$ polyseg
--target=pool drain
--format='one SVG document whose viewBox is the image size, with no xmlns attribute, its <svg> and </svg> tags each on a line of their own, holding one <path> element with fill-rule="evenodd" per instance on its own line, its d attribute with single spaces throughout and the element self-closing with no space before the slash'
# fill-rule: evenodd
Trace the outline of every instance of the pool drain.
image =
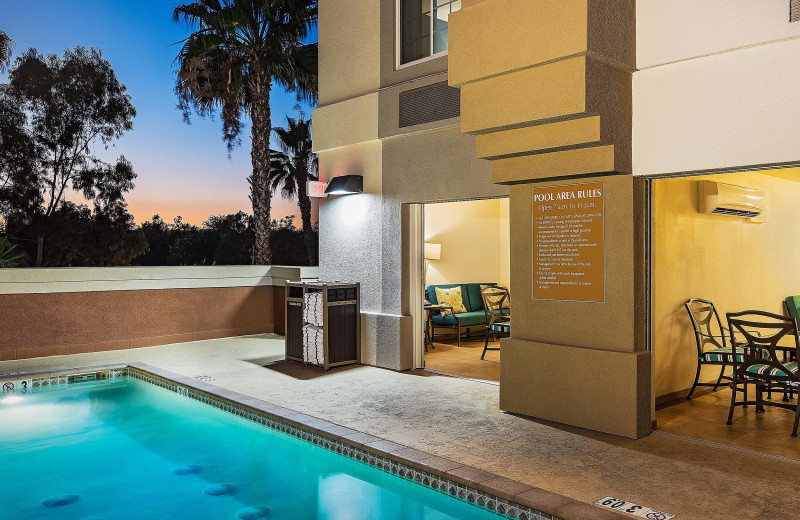
<svg viewBox="0 0 800 520">
<path fill-rule="evenodd" d="M 205 487 L 203 491 L 206 495 L 213 496 L 219 496 L 230 495 L 236 492 L 237 489 L 235 485 L 231 484 L 216 484 Z"/>
<path fill-rule="evenodd" d="M 199 465 L 185 465 L 187 466 L 182 466 L 174 469 L 172 472 L 175 475 L 182 476 L 196 474 L 202 471 L 203 467 Z"/>
<path fill-rule="evenodd" d="M 49 497 L 45 499 L 41 502 L 41 505 L 48 508 L 59 507 L 71 504 L 78 500 L 80 498 L 76 495 L 68 495 L 57 495 Z"/>
<path fill-rule="evenodd" d="M 257 520 L 266 518 L 270 516 L 271 512 L 270 508 L 262 507 L 247 507 L 237 511 L 236 518 L 240 520 Z"/>
</svg>

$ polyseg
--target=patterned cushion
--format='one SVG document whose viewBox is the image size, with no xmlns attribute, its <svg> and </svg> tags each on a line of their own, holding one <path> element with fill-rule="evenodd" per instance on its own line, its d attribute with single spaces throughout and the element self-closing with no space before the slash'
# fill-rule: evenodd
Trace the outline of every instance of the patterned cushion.
<svg viewBox="0 0 800 520">
<path fill-rule="evenodd" d="M 504 287 L 499 285 L 495 285 L 481 284 L 480 287 L 482 293 L 487 291 L 487 289 L 492 291 L 496 290 L 499 291 L 508 292 L 508 289 Z M 510 309 L 510 296 L 503 301 L 502 309 Z M 509 294 L 510 295 L 510 291 Z"/>
<path fill-rule="evenodd" d="M 497 332 L 501 333 L 510 334 L 510 321 L 505 321 L 501 322 L 496 322 L 491 325 L 492 332 Z"/>
<path fill-rule="evenodd" d="M 439 304 L 452 307 L 454 313 L 456 314 L 468 312 L 463 302 L 461 287 L 459 286 L 447 289 L 436 287 L 435 290 L 436 296 Z M 448 309 L 442 311 L 441 315 L 446 316 L 452 312 Z"/>
<path fill-rule="evenodd" d="M 703 355 L 703 361 L 708 362 L 715 362 L 719 363 L 721 362 L 733 364 L 733 358 L 732 349 L 728 347 L 720 348 L 705 351 Z M 737 363 L 744 363 L 744 355 L 741 349 L 737 349 Z M 769 357 L 769 354 L 767 350 L 762 350 L 762 357 Z"/>
<path fill-rule="evenodd" d="M 732 348 L 721 348 L 705 351 L 703 355 L 703 360 L 707 362 L 716 362 L 733 363 L 733 359 Z M 737 362 L 742 363 L 744 358 L 742 353 L 737 353 Z"/>
<path fill-rule="evenodd" d="M 747 373 L 766 375 L 779 378 L 788 377 L 788 374 L 782 370 L 766 364 L 756 364 L 747 368 Z M 798 363 L 796 362 L 784 363 L 785 368 L 792 372 L 791 373 L 796 375 L 798 372 Z"/>
</svg>

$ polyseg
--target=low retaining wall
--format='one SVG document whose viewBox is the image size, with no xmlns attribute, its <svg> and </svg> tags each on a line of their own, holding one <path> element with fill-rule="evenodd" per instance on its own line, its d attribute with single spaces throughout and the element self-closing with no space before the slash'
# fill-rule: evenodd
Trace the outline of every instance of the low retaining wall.
<svg viewBox="0 0 800 520">
<path fill-rule="evenodd" d="M 0 321 L 3 333 L 0 337 L 0 361 L 56 355 L 124 349 L 259 333 L 284 333 L 284 285 L 287 280 L 312 279 L 318 276 L 317 268 L 266 266 L 216 266 L 212 267 L 163 267 L 12 269 L 0 270 Z"/>
</svg>

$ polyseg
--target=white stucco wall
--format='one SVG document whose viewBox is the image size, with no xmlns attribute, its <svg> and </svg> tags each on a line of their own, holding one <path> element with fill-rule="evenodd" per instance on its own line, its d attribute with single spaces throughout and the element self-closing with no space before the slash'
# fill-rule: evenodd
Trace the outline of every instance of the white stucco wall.
<svg viewBox="0 0 800 520">
<path fill-rule="evenodd" d="M 636 18 L 637 34 L 637 69 L 643 69 L 668 63 L 730 50 L 746 46 L 772 42 L 800 35 L 800 23 L 789 23 L 789 0 L 638 0 Z"/>
<path fill-rule="evenodd" d="M 800 137 L 797 131 L 800 120 L 800 97 L 793 94 L 800 81 L 800 23 L 789 23 L 789 6 L 786 0 L 710 0 L 702 2 L 687 0 L 655 1 L 639 1 L 637 8 L 637 67 L 633 80 L 633 172 L 638 175 L 647 175 L 800 162 Z"/>
</svg>

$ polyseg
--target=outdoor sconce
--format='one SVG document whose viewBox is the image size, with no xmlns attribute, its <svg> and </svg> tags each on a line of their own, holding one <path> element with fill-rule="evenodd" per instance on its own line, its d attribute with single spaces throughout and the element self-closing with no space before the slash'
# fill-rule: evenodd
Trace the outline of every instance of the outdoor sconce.
<svg viewBox="0 0 800 520">
<path fill-rule="evenodd" d="M 363 193 L 363 176 L 359 175 L 345 175 L 331 179 L 325 191 L 325 194 L 330 195 L 345 195 Z"/>
</svg>

